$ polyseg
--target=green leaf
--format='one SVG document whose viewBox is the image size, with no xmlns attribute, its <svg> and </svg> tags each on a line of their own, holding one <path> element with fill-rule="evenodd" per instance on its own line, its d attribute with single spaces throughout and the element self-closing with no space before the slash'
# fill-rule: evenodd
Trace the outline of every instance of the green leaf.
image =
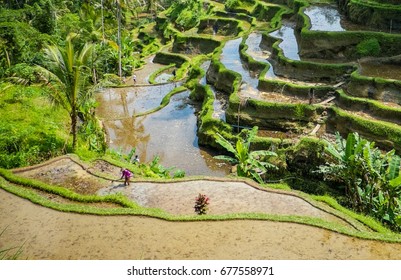
<svg viewBox="0 0 401 280">
<path fill-rule="evenodd" d="M 335 146 L 334 146 L 330 143 L 327 140 L 326 142 L 327 146 L 325 146 L 325 150 L 332 156 L 333 156 L 336 161 L 341 162 L 343 161 L 343 157 L 342 153 L 338 150 L 337 150 Z"/>
<path fill-rule="evenodd" d="M 401 176 L 399 176 L 389 181 L 390 186 L 395 187 L 400 186 L 401 184 Z"/>
<path fill-rule="evenodd" d="M 363 152 L 363 150 L 365 146 L 369 146 L 370 143 L 365 139 L 361 139 L 360 141 L 356 143 L 356 145 L 354 149 L 353 155 L 357 156 L 362 154 Z"/>
<path fill-rule="evenodd" d="M 263 180 L 259 174 L 255 170 L 251 170 L 250 172 L 252 176 L 257 182 L 261 184 L 264 183 Z"/>
<path fill-rule="evenodd" d="M 256 136 L 258 131 L 258 127 L 256 126 L 254 126 L 248 133 L 248 134 L 247 138 L 245 142 L 245 145 L 249 150 L 250 144 L 253 140 L 255 136 Z"/>
<path fill-rule="evenodd" d="M 363 157 L 367 167 L 370 172 L 374 171 L 373 168 L 374 170 L 372 163 L 372 153 L 369 145 L 365 145 L 363 149 Z"/>
<path fill-rule="evenodd" d="M 239 161 L 242 162 L 246 161 L 248 158 L 249 152 L 248 154 L 248 149 L 241 140 L 238 140 L 236 144 L 236 150 L 238 158 Z"/>
<path fill-rule="evenodd" d="M 355 146 L 355 145 L 357 141 L 357 134 L 355 133 L 350 133 L 347 138 L 345 150 L 345 159 L 347 162 L 349 158 L 354 154 Z"/>
<path fill-rule="evenodd" d="M 387 169 L 387 180 L 391 180 L 396 179 L 399 175 L 401 160 L 399 156 L 395 155 L 394 154 L 391 158 L 389 165 Z"/>
<path fill-rule="evenodd" d="M 237 153 L 235 149 L 232 144 L 221 135 L 219 133 L 215 134 L 217 135 L 216 142 L 218 143 L 224 148 L 228 151 L 236 155 Z"/>
<path fill-rule="evenodd" d="M 263 157 L 276 156 L 278 155 L 274 152 L 265 150 L 262 150 L 258 151 L 254 151 L 249 154 L 253 157 L 258 157 L 262 156 Z"/>
<path fill-rule="evenodd" d="M 215 160 L 216 159 L 227 161 L 234 164 L 238 163 L 238 160 L 234 158 L 228 156 L 222 155 L 218 155 L 220 156 L 214 156 Z"/>
</svg>

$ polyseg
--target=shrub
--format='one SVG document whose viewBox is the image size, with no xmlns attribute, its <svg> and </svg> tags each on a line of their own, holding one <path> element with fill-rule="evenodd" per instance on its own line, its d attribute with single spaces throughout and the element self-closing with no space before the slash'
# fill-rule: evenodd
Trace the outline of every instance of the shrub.
<svg viewBox="0 0 401 280">
<path fill-rule="evenodd" d="M 239 7 L 241 5 L 241 1 L 239 0 L 228 0 L 225 2 L 225 6 L 228 10 L 232 10 Z"/>
<path fill-rule="evenodd" d="M 195 206 L 194 207 L 195 211 L 198 215 L 202 215 L 207 214 L 208 206 L 210 202 L 209 198 L 205 195 L 203 194 L 199 194 L 196 198 L 195 202 Z"/>
<path fill-rule="evenodd" d="M 335 145 L 328 142 L 325 150 L 329 156 L 329 162 L 319 167 L 319 171 L 323 174 L 325 179 L 341 183 L 345 185 L 345 194 L 353 208 L 361 212 L 371 215 L 390 227 L 399 231 L 401 230 L 401 178 L 400 173 L 401 159 L 393 150 L 384 154 L 384 153 L 374 146 L 375 144 L 359 136 L 357 132 L 348 134 L 346 141 L 337 133 Z"/>
<path fill-rule="evenodd" d="M 29 84 L 33 83 L 38 82 L 38 79 L 36 73 L 35 68 L 25 63 L 20 63 L 15 65 L 14 65 L 7 69 L 6 72 L 6 76 L 10 77 L 14 77 L 18 78 L 23 79 L 23 82 Z"/>
<path fill-rule="evenodd" d="M 356 47 L 357 54 L 362 57 L 365 56 L 378 56 L 381 52 L 381 48 L 378 40 L 374 38 L 373 38 L 362 41 Z"/>
</svg>

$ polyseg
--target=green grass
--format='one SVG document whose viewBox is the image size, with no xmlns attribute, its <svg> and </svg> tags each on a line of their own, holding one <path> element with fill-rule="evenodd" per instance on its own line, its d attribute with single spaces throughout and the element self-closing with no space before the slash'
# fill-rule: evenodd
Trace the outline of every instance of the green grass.
<svg viewBox="0 0 401 280">
<path fill-rule="evenodd" d="M 18 85 L 2 84 L 0 87 L 0 167 L 10 168 L 14 167 L 31 165 L 42 161 L 54 156 L 61 155 L 66 147 L 66 142 L 69 138 L 69 117 L 66 111 L 53 106 L 47 97 L 47 89 L 39 86 L 31 86 L 27 87 Z"/>
</svg>

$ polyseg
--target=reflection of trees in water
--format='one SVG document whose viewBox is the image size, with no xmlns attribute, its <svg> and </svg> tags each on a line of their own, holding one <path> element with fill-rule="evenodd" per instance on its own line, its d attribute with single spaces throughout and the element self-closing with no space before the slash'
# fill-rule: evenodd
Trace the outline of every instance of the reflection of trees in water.
<svg viewBox="0 0 401 280">
<path fill-rule="evenodd" d="M 133 112 L 131 117 L 130 115 L 129 105 L 134 103 L 137 96 L 137 89 L 133 89 L 135 90 L 128 95 L 127 90 L 119 90 L 114 93 L 119 93 L 121 101 L 118 104 L 119 112 L 122 108 L 123 115 L 121 120 L 109 121 L 107 122 L 107 126 L 109 130 L 115 132 L 110 134 L 115 136 L 111 140 L 116 148 L 121 148 L 124 150 L 129 150 L 133 147 L 146 152 L 146 148 L 150 139 L 150 135 L 145 133 L 145 127 L 143 123 L 145 119 L 143 116 L 138 118 L 134 117 L 135 112 Z M 104 109 L 106 110 L 110 110 L 110 107 Z"/>
<path fill-rule="evenodd" d="M 325 7 L 327 8 L 322 8 L 321 11 L 323 15 L 326 19 L 326 20 L 329 24 L 333 24 L 339 19 L 339 15 L 335 9 L 331 7 Z"/>
<path fill-rule="evenodd" d="M 128 95 L 127 90 L 117 89 L 119 90 L 112 89 L 108 89 L 105 93 L 97 95 L 97 101 L 99 105 L 96 110 L 97 110 L 97 115 L 110 120 L 112 119 L 116 119 L 124 117 L 129 117 L 129 104 L 133 103 L 136 97 L 137 92 L 135 90 L 135 94 Z"/>
<path fill-rule="evenodd" d="M 115 121 L 111 121 L 107 122 L 107 126 L 109 130 L 115 132 L 110 135 L 114 135 L 114 139 L 111 139 L 115 147 L 130 150 L 133 146 L 144 153 L 146 153 L 148 143 L 150 139 L 149 133 L 146 133 L 144 123 L 145 117 L 129 117 L 121 120 Z M 146 154 L 141 155 L 141 156 L 146 157 Z"/>
<path fill-rule="evenodd" d="M 122 91 L 120 92 L 121 100 L 121 104 L 123 108 L 123 116 L 125 117 L 129 117 L 129 113 L 128 104 L 129 104 L 133 103 L 137 94 L 137 92 L 135 89 L 134 94 L 130 94 L 130 98 L 127 98 L 128 94 L 127 91 Z"/>
</svg>

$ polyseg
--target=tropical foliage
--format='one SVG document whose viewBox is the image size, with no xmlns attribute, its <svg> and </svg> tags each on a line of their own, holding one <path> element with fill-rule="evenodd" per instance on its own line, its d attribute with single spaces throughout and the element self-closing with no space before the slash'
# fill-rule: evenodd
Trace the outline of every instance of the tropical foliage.
<svg viewBox="0 0 401 280">
<path fill-rule="evenodd" d="M 90 98 L 91 91 L 87 88 L 89 84 L 88 80 L 91 72 L 88 66 L 89 60 L 91 56 L 92 44 L 85 44 L 81 50 L 76 52 L 72 41 L 76 34 L 69 34 L 66 39 L 64 48 L 52 45 L 47 46 L 45 52 L 46 64 L 41 69 L 45 76 L 46 83 L 50 84 L 52 89 L 51 96 L 55 102 L 68 111 L 71 119 L 72 145 L 72 149 L 75 150 L 77 143 L 77 134 L 78 114 L 83 111 L 83 108 Z"/>
<path fill-rule="evenodd" d="M 362 138 L 356 133 L 350 133 L 346 139 L 343 139 L 337 132 L 335 144 L 328 142 L 325 150 L 329 157 L 327 164 L 320 166 L 319 171 L 324 175 L 325 179 L 341 183 L 345 185 L 345 192 L 351 206 L 356 210 L 373 216 L 385 223 L 396 229 L 401 229 L 401 194 L 400 157 L 396 155 L 394 150 L 384 153 L 375 147 L 375 143 Z"/>
<path fill-rule="evenodd" d="M 0 84 L 0 167 L 7 168 L 12 168 L 36 164 L 49 158 L 63 154 L 68 133 L 67 129 L 69 117 L 67 113 L 60 108 L 55 108 L 50 103 L 46 95 L 49 94 L 49 89 L 45 89 L 35 86 L 26 87 L 21 85 L 13 85 L 8 84 Z M 47 118 L 46 122 L 43 118 Z"/>
<path fill-rule="evenodd" d="M 264 183 L 261 174 L 266 173 L 268 169 L 276 169 L 276 166 L 266 161 L 267 157 L 277 156 L 277 154 L 273 152 L 265 150 L 253 151 L 250 150 L 251 143 L 255 136 L 257 135 L 258 127 L 254 126 L 252 130 L 243 130 L 242 132 L 246 136 L 243 138 L 238 138 L 235 146 L 226 139 L 221 135 L 217 133 L 217 137 L 216 141 L 224 148 L 229 152 L 233 154 L 233 156 L 229 156 L 225 155 L 216 156 L 215 158 L 227 161 L 237 166 L 237 175 L 241 177 L 245 177 L 252 178 L 261 183 Z"/>
<path fill-rule="evenodd" d="M 202 15 L 204 15 L 203 1 L 199 0 L 177 0 L 179 1 L 174 1 L 167 11 L 167 16 L 174 22 L 175 22 L 177 27 L 184 30 L 190 29 L 198 24 Z"/>
</svg>

